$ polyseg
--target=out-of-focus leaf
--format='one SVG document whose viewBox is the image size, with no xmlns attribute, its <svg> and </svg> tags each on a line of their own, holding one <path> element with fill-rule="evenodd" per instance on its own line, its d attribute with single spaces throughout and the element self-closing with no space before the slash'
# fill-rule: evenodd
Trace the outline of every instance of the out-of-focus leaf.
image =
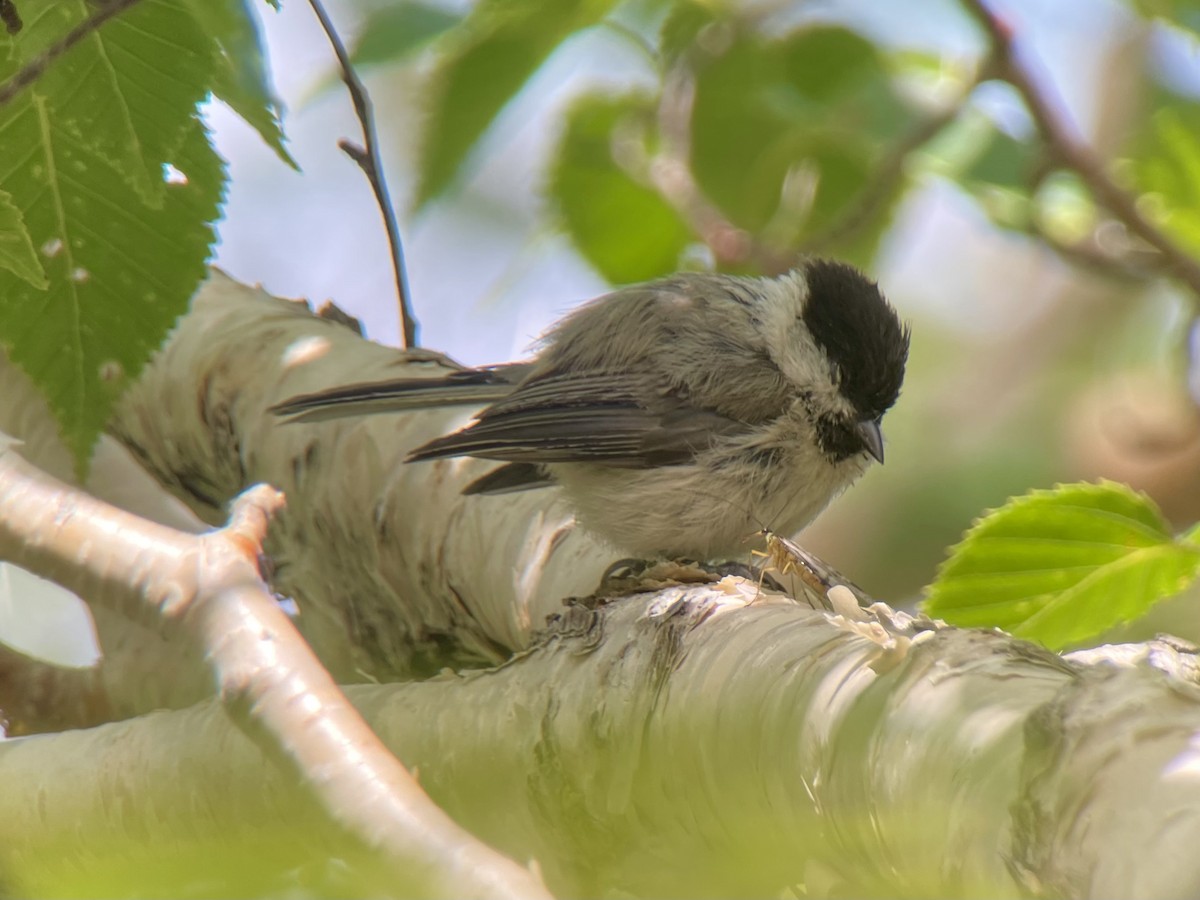
<svg viewBox="0 0 1200 900">
<path fill-rule="evenodd" d="M 0 267 L 9 271 L 38 289 L 45 289 L 48 285 L 43 268 L 34 248 L 19 208 L 14 205 L 11 195 L 0 189 Z"/>
<path fill-rule="evenodd" d="M 1038 145 L 1015 138 L 998 128 L 991 117 L 978 109 L 968 108 L 932 142 L 926 148 L 929 169 L 955 181 L 973 195 L 995 224 L 1004 228 L 1028 231 L 1036 209 L 1031 190 L 1039 149 Z"/>
<path fill-rule="evenodd" d="M 38 81 L 0 109 L 0 180 L 22 218 L 45 273 L 46 287 L 40 290 L 7 269 L 0 269 L 0 338 L 8 352 L 44 392 L 81 469 L 122 385 L 139 371 L 174 322 L 204 274 L 224 184 L 224 170 L 195 112 L 213 84 L 215 59 L 212 43 L 190 14 L 186 0 L 144 0 L 56 61 Z M 0 81 L 87 15 L 88 5 L 80 0 L 62 0 L 30 8 L 26 29 L 13 40 L 11 52 L 0 59 Z"/>
<path fill-rule="evenodd" d="M 1138 186 L 1145 194 L 1146 205 L 1157 222 L 1194 253 L 1200 252 L 1200 112 L 1191 105 L 1178 102 L 1159 108 L 1152 117 L 1149 136 L 1144 136 L 1137 149 L 1131 167 Z"/>
<path fill-rule="evenodd" d="M 979 520 L 955 548 L 927 592 L 925 612 L 961 626 L 996 626 L 1056 648 L 1078 643 L 1145 613 L 1154 603 L 1184 589 L 1200 572 L 1200 545 L 1173 539 L 1159 511 L 1147 497 L 1117 483 L 1063 485 L 1018 497 Z"/>
<path fill-rule="evenodd" d="M 876 50 L 865 40 L 842 28 L 822 27 L 802 30 L 780 41 L 765 41 L 754 35 L 738 35 L 726 51 L 703 66 L 698 76 L 693 114 L 692 164 L 699 184 L 733 222 L 756 233 L 780 213 L 799 225 L 791 229 L 799 234 L 823 231 L 853 207 L 872 178 L 883 147 L 901 134 L 910 120 L 904 105 L 897 96 Z M 785 188 L 797 178 L 808 184 L 809 204 L 798 208 Z"/>
<path fill-rule="evenodd" d="M 1048 174 L 1041 182 L 1035 197 L 1037 218 L 1043 232 L 1065 244 L 1071 244 L 1084 240 L 1093 233 L 1099 222 L 1101 215 L 1094 196 L 1090 189 L 1075 172 L 1060 170 Z"/>
<path fill-rule="evenodd" d="M 613 6 L 616 0 L 556 0 L 552 4 L 536 0 L 482 0 L 459 27 L 447 36 L 447 48 L 430 87 L 431 106 L 418 167 L 417 206 L 421 206 L 441 194 L 456 177 L 475 144 L 505 105 L 510 101 L 555 48 L 575 32 L 599 22 Z"/>
<path fill-rule="evenodd" d="M 266 64 L 265 50 L 255 14 L 245 0 L 188 0 L 188 8 L 198 24 L 212 38 L 215 61 L 213 93 L 253 127 L 282 160 L 296 170 L 298 166 L 286 149 L 280 121 L 280 103 L 273 90 Z"/>
<path fill-rule="evenodd" d="M 1200 32 L 1200 3 L 1195 0 L 1131 0 L 1132 7 L 1143 16 L 1163 19 L 1179 27 L 1185 28 L 1193 32 Z"/>
<path fill-rule="evenodd" d="M 461 16 L 441 8 L 417 2 L 404 2 L 380 7 L 370 12 L 365 19 L 360 35 L 352 50 L 352 61 L 356 66 L 361 67 L 397 62 L 436 38 L 461 21 Z"/>
<path fill-rule="evenodd" d="M 984 183 L 1014 190 L 1027 191 L 1032 167 L 1036 155 L 1032 143 L 1018 140 L 993 127 L 985 146 L 961 175 L 961 179 L 966 182 Z"/>
<path fill-rule="evenodd" d="M 781 187 L 792 160 L 802 160 L 799 134 L 770 103 L 769 92 L 783 85 L 783 70 L 778 47 L 746 37 L 735 42 L 725 54 L 711 61 L 698 75 L 692 121 L 692 167 L 700 185 L 734 222 L 755 231 L 763 226 L 778 206 Z"/>
<path fill-rule="evenodd" d="M 568 124 L 551 171 L 550 193 L 578 250 L 611 283 L 627 283 L 641 281 L 674 271 L 690 237 L 689 229 L 655 190 L 633 179 L 613 158 L 613 145 L 620 141 L 640 142 L 640 126 L 654 114 L 651 99 L 639 96 L 612 97 L 588 96 L 576 103 L 568 115 Z M 633 149 L 633 153 L 646 153 L 644 145 Z"/>
<path fill-rule="evenodd" d="M 855 92 L 861 87 L 883 76 L 878 52 L 870 42 L 846 29 L 835 27 L 822 27 L 799 31 L 779 45 L 786 80 L 800 96 L 811 102 L 826 104 L 840 100 Z"/>
<path fill-rule="evenodd" d="M 974 195 L 993 223 L 1001 227 L 1026 232 L 1036 209 L 1030 191 L 1031 170 L 1035 160 L 1035 149 L 1031 144 L 1016 139 L 993 127 L 982 150 L 959 177 L 960 183 Z"/>
<path fill-rule="evenodd" d="M 689 0 L 680 0 L 671 5 L 659 30 L 659 49 L 665 62 L 670 63 L 691 46 L 701 30 L 716 20 L 716 10 L 707 5 Z"/>
</svg>

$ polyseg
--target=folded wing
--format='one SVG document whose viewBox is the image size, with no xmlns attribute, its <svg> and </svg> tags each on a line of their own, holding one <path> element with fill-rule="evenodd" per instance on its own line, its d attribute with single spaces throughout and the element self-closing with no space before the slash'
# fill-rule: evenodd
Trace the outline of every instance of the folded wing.
<svg viewBox="0 0 1200 900">
<path fill-rule="evenodd" d="M 715 437 L 746 432 L 748 424 L 691 405 L 681 396 L 668 392 L 647 391 L 646 380 L 633 373 L 586 372 L 537 376 L 481 412 L 474 423 L 459 431 L 427 443 L 410 454 L 410 462 L 461 455 L 521 463 L 585 462 L 620 467 L 644 468 L 685 463 L 710 446 Z"/>
</svg>

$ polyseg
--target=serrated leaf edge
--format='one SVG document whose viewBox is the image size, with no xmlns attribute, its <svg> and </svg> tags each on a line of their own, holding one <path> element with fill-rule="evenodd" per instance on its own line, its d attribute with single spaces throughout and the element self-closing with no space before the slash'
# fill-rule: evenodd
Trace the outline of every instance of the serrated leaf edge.
<svg viewBox="0 0 1200 900">
<path fill-rule="evenodd" d="M 1037 488 L 1023 494 L 1012 497 L 999 507 L 990 508 L 974 519 L 971 525 L 964 533 L 961 539 L 949 548 L 946 558 L 939 564 L 932 582 L 923 589 L 923 604 L 928 603 L 938 585 L 943 581 L 946 570 L 957 560 L 960 548 L 976 539 L 979 531 L 988 525 L 997 514 L 1042 499 L 1051 499 L 1071 490 L 1115 491 L 1140 500 L 1148 505 L 1163 524 L 1166 540 L 1170 541 L 1170 532 L 1166 529 L 1161 510 L 1145 492 L 1137 491 L 1125 484 L 1107 479 L 1101 479 L 1096 482 L 1057 483 L 1049 489 Z M 1107 512 L 1086 507 L 1078 507 L 1093 512 Z M 1200 535 L 1200 525 L 1196 528 Z"/>
</svg>

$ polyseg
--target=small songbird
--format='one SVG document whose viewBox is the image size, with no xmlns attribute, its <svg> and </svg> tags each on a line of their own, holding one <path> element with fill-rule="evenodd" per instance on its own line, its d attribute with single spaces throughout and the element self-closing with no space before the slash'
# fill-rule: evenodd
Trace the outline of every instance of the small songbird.
<svg viewBox="0 0 1200 900">
<path fill-rule="evenodd" d="M 813 258 L 777 279 L 687 273 L 621 289 L 579 307 L 550 329 L 533 360 L 454 372 L 442 377 L 353 385 L 296 397 L 274 408 L 275 413 L 306 421 L 451 404 L 486 404 L 469 425 L 411 451 L 411 463 L 459 455 L 507 462 L 464 488 L 466 494 L 494 494 L 557 483 L 582 525 L 613 546 L 634 554 L 708 560 L 742 554 L 745 540 L 766 522 L 779 534 L 790 534 L 806 525 L 875 460 L 883 462 L 882 417 L 898 398 L 908 357 L 909 332 L 874 283 L 850 265 Z"/>
</svg>

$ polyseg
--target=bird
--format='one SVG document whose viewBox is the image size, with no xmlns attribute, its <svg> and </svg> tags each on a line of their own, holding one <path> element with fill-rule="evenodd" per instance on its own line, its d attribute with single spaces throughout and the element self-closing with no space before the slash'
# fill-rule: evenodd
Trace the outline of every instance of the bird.
<svg viewBox="0 0 1200 900">
<path fill-rule="evenodd" d="M 408 463 L 467 456 L 505 463 L 464 487 L 464 495 L 493 495 L 557 484 L 580 524 L 609 545 L 638 556 L 711 560 L 736 556 L 745 539 L 768 522 L 777 534 L 795 534 L 884 454 L 881 420 L 899 397 L 909 352 L 910 330 L 872 280 L 849 263 L 811 257 L 775 278 L 688 272 L 618 289 L 575 309 L 548 330 L 529 361 L 455 370 L 442 377 L 401 379 L 343 386 L 294 397 L 271 409 L 291 421 L 310 421 L 455 404 L 483 405 L 468 425 L 411 450 Z"/>
</svg>

